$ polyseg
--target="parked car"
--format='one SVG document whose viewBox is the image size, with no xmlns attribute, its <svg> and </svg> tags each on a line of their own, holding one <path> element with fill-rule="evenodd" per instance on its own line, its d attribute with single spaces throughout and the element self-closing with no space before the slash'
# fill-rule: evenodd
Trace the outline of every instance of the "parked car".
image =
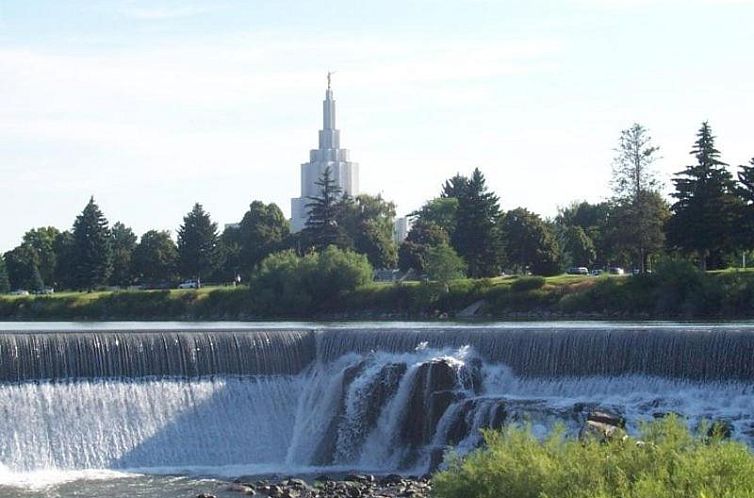
<svg viewBox="0 0 754 498">
<path fill-rule="evenodd" d="M 594 269 L 591 271 L 591 275 L 594 276 L 598 276 L 603 274 L 605 270 L 601 269 Z"/>
<path fill-rule="evenodd" d="M 198 280 L 185 280 L 185 281 L 179 284 L 178 287 L 180 289 L 197 289 L 201 286 L 200 285 Z"/>
<path fill-rule="evenodd" d="M 589 275 L 589 271 L 588 268 L 584 267 L 572 267 L 567 270 L 567 273 L 573 275 Z"/>
<path fill-rule="evenodd" d="M 19 289 L 15 290 L 10 293 L 11 295 L 22 296 L 26 296 L 30 295 L 30 292 L 27 290 L 22 289 Z"/>
<path fill-rule="evenodd" d="M 617 267 L 610 267 L 608 271 L 609 271 L 610 274 L 617 275 L 623 275 L 625 272 L 623 268 Z"/>
</svg>

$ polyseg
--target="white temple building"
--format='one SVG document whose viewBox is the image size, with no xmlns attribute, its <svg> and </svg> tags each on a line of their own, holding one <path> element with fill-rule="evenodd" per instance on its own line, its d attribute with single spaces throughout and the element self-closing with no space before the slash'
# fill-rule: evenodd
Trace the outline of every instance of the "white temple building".
<svg viewBox="0 0 754 498">
<path fill-rule="evenodd" d="M 291 230 L 296 233 L 304 228 L 308 219 L 307 204 L 312 201 L 308 198 L 319 196 L 321 187 L 315 184 L 321 177 L 326 168 L 330 167 L 333 180 L 340 188 L 343 194 L 354 196 L 358 194 L 359 174 L 358 163 L 349 161 L 349 150 L 340 148 L 340 132 L 336 127 L 336 118 L 335 103 L 331 86 L 331 73 L 328 73 L 328 83 L 325 100 L 323 102 L 323 129 L 319 131 L 319 148 L 310 151 L 309 162 L 301 165 L 301 196 L 291 200 Z"/>
</svg>

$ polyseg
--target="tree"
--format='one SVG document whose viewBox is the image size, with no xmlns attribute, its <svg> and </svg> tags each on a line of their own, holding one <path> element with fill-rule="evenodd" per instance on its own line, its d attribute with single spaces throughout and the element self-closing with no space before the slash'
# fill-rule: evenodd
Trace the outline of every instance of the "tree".
<svg viewBox="0 0 754 498">
<path fill-rule="evenodd" d="M 258 201 L 253 201 L 244 215 L 239 225 L 237 236 L 240 247 L 239 260 L 239 272 L 246 277 L 250 275 L 256 265 L 265 257 L 273 252 L 281 250 L 285 241 L 290 233 L 289 224 L 279 207 L 273 203 L 268 204 Z"/>
<path fill-rule="evenodd" d="M 183 278 L 195 278 L 200 280 L 208 278 L 216 269 L 218 256 L 217 249 L 218 241 L 217 224 L 211 221 L 210 215 L 205 212 L 201 204 L 196 203 L 188 214 L 183 218 L 183 222 L 178 231 L 178 269 Z"/>
<path fill-rule="evenodd" d="M 632 127 L 622 131 L 614 160 L 612 184 L 615 209 L 613 221 L 615 248 L 628 254 L 637 263 L 641 273 L 645 272 L 649 255 L 662 249 L 664 242 L 664 224 L 667 219 L 667 209 L 658 191 L 658 183 L 653 167 L 659 147 L 653 145 L 647 129 L 636 122 Z"/>
<path fill-rule="evenodd" d="M 413 217 L 418 221 L 428 222 L 433 223 L 444 230 L 451 238 L 456 228 L 459 200 L 455 197 L 445 197 L 441 196 L 425 203 L 421 209 L 410 214 Z M 455 191 L 455 187 L 448 187 L 447 193 Z M 453 183 L 461 181 L 454 177 Z"/>
<path fill-rule="evenodd" d="M 46 285 L 53 285 L 55 281 L 56 256 L 54 248 L 54 241 L 60 232 L 57 228 L 50 226 L 30 230 L 23 235 L 23 244 L 31 248 L 34 253 L 34 263 L 38 270 L 40 278 Z"/>
<path fill-rule="evenodd" d="M 547 276 L 556 274 L 560 272 L 559 249 L 556 239 L 552 231 L 539 216 L 523 208 L 517 208 L 506 213 L 501 223 L 508 261 L 514 271 L 525 273 L 529 271 L 534 274 Z"/>
<path fill-rule="evenodd" d="M 112 270 L 112 244 L 111 233 L 108 227 L 108 222 L 92 197 L 80 215 L 76 218 L 73 228 L 73 266 L 75 271 L 73 282 L 74 287 L 80 290 L 91 290 L 106 283 Z"/>
<path fill-rule="evenodd" d="M 618 147 L 615 149 L 616 155 L 613 162 L 613 171 L 611 183 L 614 200 L 620 204 L 635 203 L 639 202 L 643 192 L 657 191 L 659 184 L 655 173 L 652 169 L 659 147 L 653 145 L 647 129 L 640 124 L 635 123 L 629 128 L 621 131 Z"/>
<path fill-rule="evenodd" d="M 132 256 L 136 246 L 138 238 L 131 229 L 120 222 L 116 222 L 113 226 L 111 230 L 113 253 L 113 269 L 110 278 L 110 284 L 118 286 L 129 286 L 133 281 Z"/>
<path fill-rule="evenodd" d="M 612 249 L 610 245 L 609 231 L 612 209 L 609 203 L 605 202 L 591 204 L 585 201 L 572 203 L 564 208 L 559 208 L 555 223 L 561 236 L 570 227 L 579 227 L 591 241 L 595 252 L 594 264 L 601 266 L 606 266 L 611 258 Z"/>
<path fill-rule="evenodd" d="M 431 248 L 440 245 L 449 243 L 449 237 L 446 231 L 434 223 L 425 221 L 419 218 L 412 226 L 405 240 L 401 245 L 398 252 L 399 257 L 398 262 L 399 268 L 403 271 L 407 271 L 413 269 L 420 273 L 425 272 L 428 253 Z"/>
<path fill-rule="evenodd" d="M 221 234 L 218 239 L 218 260 L 219 262 L 215 277 L 219 281 L 233 281 L 243 273 L 247 277 L 249 276 L 242 270 L 241 253 L 241 238 L 239 225 L 227 225 Z"/>
<path fill-rule="evenodd" d="M 580 266 L 591 267 L 596 258 L 596 252 L 592 241 L 581 226 L 566 226 L 561 235 L 560 244 L 563 254 L 568 266 Z"/>
<path fill-rule="evenodd" d="M 4 257 L 0 256 L 0 294 L 8 293 L 11 289 L 10 282 L 8 276 Z"/>
<path fill-rule="evenodd" d="M 429 248 L 426 263 L 426 272 L 429 279 L 436 281 L 442 284 L 447 292 L 448 288 L 448 283 L 452 280 L 464 277 L 466 265 L 462 258 L 447 244 L 442 244 Z"/>
<path fill-rule="evenodd" d="M 308 214 L 308 218 L 302 235 L 307 244 L 319 252 L 330 245 L 343 246 L 349 246 L 350 242 L 344 241 L 344 235 L 338 223 L 338 217 L 341 206 L 342 191 L 332 177 L 331 167 L 327 166 L 324 171 L 321 178 L 315 183 L 320 189 L 320 196 L 308 197 L 309 201 L 306 206 Z"/>
<path fill-rule="evenodd" d="M 344 197 L 338 212 L 337 221 L 345 236 L 351 243 L 351 248 L 357 252 L 366 255 L 371 265 L 376 268 L 394 268 L 397 262 L 397 251 L 393 237 L 395 213 L 395 204 L 384 200 L 381 195 L 373 196 L 366 194 L 361 194 L 354 198 Z"/>
<path fill-rule="evenodd" d="M 739 186 L 736 190 L 740 200 L 740 210 L 738 216 L 737 226 L 739 227 L 737 241 L 737 245 L 746 250 L 751 249 L 754 245 L 754 158 L 751 158 L 749 165 L 740 165 L 738 174 Z"/>
<path fill-rule="evenodd" d="M 610 241 L 614 254 L 623 254 L 631 261 L 638 263 L 638 267 L 643 274 L 648 268 L 648 260 L 651 254 L 656 253 L 664 247 L 665 239 L 665 226 L 670 216 L 669 206 L 659 193 L 654 191 L 645 191 L 640 194 L 640 201 L 615 206 L 611 216 Z"/>
<path fill-rule="evenodd" d="M 54 275 L 54 280 L 56 288 L 71 289 L 75 287 L 75 272 L 74 241 L 73 234 L 69 231 L 65 231 L 58 234 L 53 241 L 53 247 L 56 261 Z"/>
<path fill-rule="evenodd" d="M 671 209 L 673 215 L 667 225 L 667 235 L 670 245 L 681 252 L 697 256 L 701 270 L 707 270 L 708 261 L 720 261 L 723 252 L 732 248 L 734 244 L 733 236 L 735 215 L 739 210 L 740 204 L 735 194 L 735 184 L 730 173 L 726 168 L 727 164 L 720 160 L 720 151 L 715 148 L 715 140 L 708 122 L 704 122 L 698 133 L 694 147 L 690 153 L 695 156 L 697 162 L 678 172 L 673 180 L 675 191 L 672 195 L 676 200 Z"/>
<path fill-rule="evenodd" d="M 148 285 L 157 285 L 170 282 L 177 278 L 178 249 L 167 231 L 151 230 L 143 234 L 133 253 L 133 270 L 139 282 Z"/>
<path fill-rule="evenodd" d="M 452 194 L 458 199 L 457 220 L 456 226 L 451 239 L 452 246 L 467 263 L 469 275 L 474 278 L 499 275 L 502 259 L 502 246 L 497 224 L 500 214 L 497 196 L 487 190 L 485 178 L 479 169 L 475 168 L 470 178 L 466 179 L 464 183 L 459 176 L 449 179 L 444 188 L 443 195 L 448 196 Z"/>
<path fill-rule="evenodd" d="M 12 250 L 5 253 L 4 257 L 9 284 L 12 289 L 41 290 L 44 286 L 44 282 L 41 282 L 38 269 L 35 262 L 36 256 L 33 249 L 27 244 L 21 244 Z"/>
</svg>

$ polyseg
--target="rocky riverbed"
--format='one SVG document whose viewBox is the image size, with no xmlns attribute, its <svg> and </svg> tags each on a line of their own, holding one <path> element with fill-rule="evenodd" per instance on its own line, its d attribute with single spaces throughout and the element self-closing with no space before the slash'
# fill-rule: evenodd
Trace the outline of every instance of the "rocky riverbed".
<svg viewBox="0 0 754 498">
<path fill-rule="evenodd" d="M 307 482 L 302 479 L 292 478 L 277 480 L 249 480 L 242 478 L 238 479 L 224 487 L 223 492 L 234 492 L 241 496 L 249 496 L 277 498 L 358 498 L 362 497 L 379 498 L 420 498 L 429 497 L 431 490 L 431 479 L 429 475 L 421 477 L 407 477 L 394 474 L 383 476 L 356 474 L 350 474 L 336 479 L 325 476 L 319 476 Z M 197 495 L 197 498 L 215 498 L 215 494 L 211 492 Z"/>
</svg>

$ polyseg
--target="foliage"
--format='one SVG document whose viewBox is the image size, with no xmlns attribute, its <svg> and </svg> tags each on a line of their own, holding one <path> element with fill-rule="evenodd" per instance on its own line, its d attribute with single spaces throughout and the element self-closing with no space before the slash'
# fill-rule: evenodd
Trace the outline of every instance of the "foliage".
<svg viewBox="0 0 754 498">
<path fill-rule="evenodd" d="M 75 248 L 73 234 L 69 231 L 63 231 L 56 236 L 53 242 L 53 249 L 56 256 L 56 262 L 54 274 L 54 280 L 56 289 L 70 289 L 74 288 L 75 272 Z"/>
<path fill-rule="evenodd" d="M 429 279 L 436 281 L 442 284 L 447 288 L 448 282 L 464 277 L 466 265 L 462 258 L 447 244 L 441 244 L 428 249 L 426 264 L 426 272 Z"/>
<path fill-rule="evenodd" d="M 685 254 L 689 254 L 698 257 L 700 268 L 707 269 L 709 260 L 719 259 L 721 253 L 732 248 L 735 243 L 732 236 L 735 216 L 739 209 L 739 201 L 735 194 L 736 187 L 731 174 L 726 168 L 727 164 L 720 160 L 720 152 L 715 147 L 715 140 L 708 122 L 704 122 L 697 135 L 697 139 L 691 152 L 697 160 L 696 164 L 690 165 L 676 175 L 673 181 L 676 190 L 672 195 L 676 200 L 671 209 L 674 215 L 668 223 L 667 234 L 670 245 Z"/>
<path fill-rule="evenodd" d="M 580 266 L 591 267 L 596 258 L 596 253 L 594 244 L 581 226 L 573 225 L 564 228 L 560 237 L 560 241 L 559 245 L 562 249 L 564 257 L 568 262 L 568 266 Z"/>
<path fill-rule="evenodd" d="M 112 244 L 111 233 L 106 219 L 92 197 L 82 212 L 76 219 L 73 226 L 73 284 L 75 288 L 82 290 L 91 290 L 106 283 L 112 270 Z"/>
<path fill-rule="evenodd" d="M 740 247 L 750 248 L 754 247 L 754 158 L 751 158 L 749 165 L 740 165 L 738 174 L 739 186 L 737 189 L 737 193 L 741 201 L 737 218 L 736 244 Z"/>
<path fill-rule="evenodd" d="M 501 224 L 501 230 L 504 238 L 508 260 L 514 270 L 522 273 L 528 271 L 538 275 L 554 275 L 560 272 L 559 249 L 557 242 L 551 230 L 539 216 L 523 208 L 517 208 L 506 213 Z"/>
<path fill-rule="evenodd" d="M 10 283 L 8 276 L 4 257 L 0 256 L 0 295 L 8 292 L 11 290 Z"/>
<path fill-rule="evenodd" d="M 178 268 L 180 275 L 184 278 L 206 279 L 216 270 L 218 263 L 218 241 L 217 224 L 211 221 L 210 215 L 204 210 L 201 204 L 196 203 L 188 214 L 183 218 L 183 222 L 178 231 L 178 241 L 177 245 L 178 255 Z"/>
<path fill-rule="evenodd" d="M 658 192 L 650 191 L 645 191 L 640 194 L 638 200 L 616 205 L 613 210 L 609 235 L 614 254 L 625 254 L 625 260 L 634 262 L 643 274 L 647 269 L 650 255 L 658 253 L 663 249 L 665 241 L 665 225 L 670 217 L 670 213 L 667 203 Z"/>
<path fill-rule="evenodd" d="M 692 435 L 676 417 L 671 416 L 643 425 L 638 440 L 631 438 L 604 443 L 595 440 L 581 441 L 565 437 L 563 430 L 556 430 L 543 441 L 538 440 L 528 428 L 509 427 L 502 432 L 485 431 L 486 446 L 463 459 L 456 458 L 447 470 L 436 474 L 433 481 L 433 496 L 440 498 L 542 498 L 546 497 L 595 498 L 745 498 L 754 496 L 754 455 L 741 443 L 715 438 L 709 439 L 706 434 Z"/>
<path fill-rule="evenodd" d="M 350 248 L 361 254 L 365 254 L 374 268 L 394 268 L 397 262 L 397 251 L 393 237 L 395 213 L 395 204 L 384 200 L 381 195 L 373 196 L 366 194 L 361 194 L 354 198 L 344 197 L 341 202 L 337 217 L 337 222 L 350 242 Z"/>
<path fill-rule="evenodd" d="M 254 309 L 261 314 L 299 316 L 319 312 L 328 307 L 337 309 L 337 302 L 346 293 L 371 281 L 373 271 L 366 257 L 349 250 L 342 250 L 332 245 L 319 253 L 313 252 L 301 257 L 291 250 L 274 253 L 264 259 L 252 276 L 250 287 Z"/>
<path fill-rule="evenodd" d="M 321 178 L 315 184 L 321 189 L 318 196 L 310 197 L 306 206 L 308 216 L 306 225 L 301 235 L 306 247 L 322 250 L 331 245 L 336 245 L 342 247 L 348 247 L 351 242 L 346 240 L 342 229 L 339 225 L 338 219 L 342 205 L 342 190 L 332 177 L 332 169 L 328 166 L 324 171 Z"/>
<path fill-rule="evenodd" d="M 4 254 L 4 258 L 10 287 L 14 290 L 22 289 L 29 290 L 41 290 L 44 284 L 35 278 L 40 275 L 35 262 L 35 254 L 32 248 L 28 244 L 23 244 Z"/>
<path fill-rule="evenodd" d="M 424 204 L 420 210 L 413 212 L 410 216 L 414 217 L 417 222 L 432 223 L 441 228 L 452 238 L 456 226 L 459 201 L 457 197 L 448 197 L 444 196 L 429 200 Z M 449 187 L 446 195 L 456 190 Z M 463 178 L 458 175 L 457 179 Z"/>
<path fill-rule="evenodd" d="M 497 196 L 487 190 L 485 177 L 477 167 L 469 178 L 457 176 L 447 182 L 442 195 L 456 198 L 458 202 L 456 226 L 451 236 L 451 243 L 456 252 L 467 262 L 469 275 L 476 278 L 483 277 L 496 276 L 500 274 L 503 257 L 502 244 L 498 224 L 500 213 Z"/>
<path fill-rule="evenodd" d="M 133 283 L 132 255 L 137 243 L 138 238 L 130 228 L 120 222 L 116 222 L 113 226 L 111 230 L 113 254 L 113 269 L 110 278 L 110 284 L 118 286 L 127 286 Z"/>
<path fill-rule="evenodd" d="M 46 285 L 52 286 L 55 281 L 55 270 L 57 258 L 54 248 L 54 244 L 55 238 L 60 234 L 59 230 L 52 226 L 48 226 L 30 230 L 24 234 L 22 244 L 28 246 L 33 252 L 33 263 L 36 267 L 39 273 L 39 278 Z"/>
<path fill-rule="evenodd" d="M 538 289 L 543 288 L 547 280 L 541 276 L 532 276 L 530 277 L 525 277 L 517 278 L 511 285 L 511 290 L 518 292 L 520 292 Z"/>
<path fill-rule="evenodd" d="M 447 232 L 437 224 L 419 218 L 412 226 L 405 240 L 400 246 L 398 254 L 398 266 L 403 271 L 407 271 L 412 268 L 421 273 L 426 272 L 426 262 L 428 253 L 431 248 L 440 245 L 449 243 L 449 237 Z"/>
<path fill-rule="evenodd" d="M 569 227 L 580 227 L 592 242 L 595 252 L 595 264 L 605 267 L 611 258 L 610 241 L 608 235 L 611 224 L 611 207 L 609 203 L 605 202 L 593 204 L 584 201 L 575 202 L 564 208 L 560 208 L 556 218 L 555 223 L 561 233 Z"/>
<path fill-rule="evenodd" d="M 639 269 L 641 273 L 645 273 L 649 255 L 662 249 L 665 240 L 664 225 L 669 217 L 668 207 L 658 190 L 659 184 L 652 166 L 655 161 L 659 147 L 654 146 L 646 128 L 636 122 L 631 128 L 622 131 L 614 162 L 612 182 L 614 209 L 611 226 L 614 246 L 617 250 L 626 253 Z"/>
<path fill-rule="evenodd" d="M 133 251 L 133 271 L 139 283 L 150 286 L 173 282 L 177 278 L 178 250 L 168 231 L 151 230 L 143 234 L 138 244 Z"/>
<path fill-rule="evenodd" d="M 273 252 L 282 249 L 283 244 L 290 232 L 289 224 L 279 207 L 273 203 L 268 204 L 258 201 L 253 201 L 244 215 L 238 227 L 237 239 L 240 249 L 238 267 L 238 273 L 248 278 L 256 265 L 265 257 Z"/>
</svg>

